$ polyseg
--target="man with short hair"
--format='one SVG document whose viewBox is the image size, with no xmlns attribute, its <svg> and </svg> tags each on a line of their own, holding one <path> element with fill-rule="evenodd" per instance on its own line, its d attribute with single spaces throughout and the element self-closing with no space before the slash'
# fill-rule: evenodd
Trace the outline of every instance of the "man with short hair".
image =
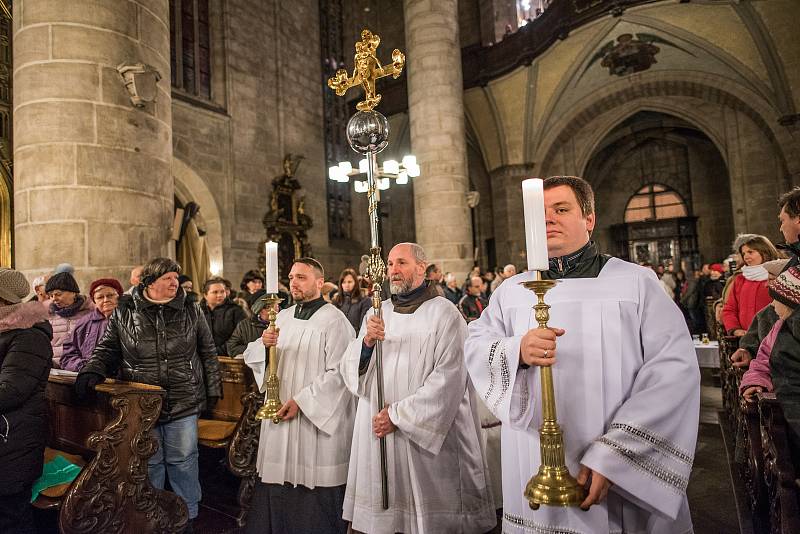
<svg viewBox="0 0 800 534">
<path fill-rule="evenodd" d="M 425 276 L 426 280 L 432 281 L 436 283 L 442 283 L 442 272 L 440 268 L 437 264 L 431 264 L 426 267 Z"/>
<path fill-rule="evenodd" d="M 517 274 L 515 265 L 511 264 L 507 264 L 502 271 L 498 273 L 495 279 L 492 283 L 490 287 L 491 293 L 494 293 L 497 289 L 503 282 L 505 280 L 512 277 Z"/>
<path fill-rule="evenodd" d="M 474 276 L 470 279 L 470 283 L 467 287 L 467 294 L 462 297 L 457 306 L 463 317 L 468 323 L 478 319 L 483 311 L 488 305 L 488 301 L 482 294 L 485 286 L 483 278 Z"/>
<path fill-rule="evenodd" d="M 129 280 L 131 285 L 125 293 L 132 296 L 134 288 L 140 284 L 140 280 L 142 272 L 144 265 L 137 265 L 132 268 L 130 274 Z"/>
<path fill-rule="evenodd" d="M 467 327 L 457 310 L 425 282 L 426 259 L 423 249 L 415 243 L 400 243 L 390 250 L 387 263 L 391 297 L 382 304 L 382 318 L 369 314 L 357 339 L 350 343 L 340 365 L 342 375 L 347 386 L 358 398 L 358 403 L 343 516 L 351 522 L 354 531 L 374 534 L 404 532 L 437 533 L 485 533 L 497 523 L 479 434 L 480 428 L 473 391 L 468 380 L 463 359 L 463 345 Z M 386 407 L 376 415 L 377 381 L 373 352 L 377 341 L 381 341 Z M 386 438 L 389 508 L 383 510 L 381 494 L 381 468 L 378 441 L 374 438 Z"/>
<path fill-rule="evenodd" d="M 686 495 L 698 428 L 700 386 L 697 358 L 681 312 L 663 292 L 653 271 L 600 253 L 590 237 L 595 224 L 594 201 L 590 185 L 578 177 L 555 177 L 544 180 L 544 200 L 549 269 L 541 273 L 543 278 L 561 280 L 546 296 L 550 311 L 549 328 L 538 328 L 532 309 L 537 302 L 535 294 L 519 283 L 533 280 L 534 273 L 518 274 L 500 287 L 479 319 L 470 323 L 464 354 L 472 381 L 488 407 L 502 422 L 503 532 L 564 532 L 583 534 L 601 532 L 684 533 L 693 531 Z M 541 463 L 538 427 L 543 419 L 539 367 L 551 365 L 567 468 L 589 492 L 579 507 L 542 506 L 533 511 L 523 495 L 528 481 Z"/>
<path fill-rule="evenodd" d="M 453 273 L 449 272 L 444 276 L 445 284 L 443 289 L 444 291 L 444 297 L 455 305 L 457 305 L 463 295 L 462 291 L 458 286 L 457 278 Z"/>
<path fill-rule="evenodd" d="M 278 413 L 281 423 L 262 422 L 257 458 L 258 479 L 254 491 L 246 529 L 247 533 L 345 533 L 348 529 L 342 513 L 355 408 L 354 399 L 343 383 L 338 367 L 343 352 L 354 336 L 353 328 L 345 315 L 336 307 L 323 299 L 321 292 L 324 281 L 324 269 L 314 258 L 298 258 L 289 272 L 289 289 L 296 304 L 279 312 L 276 321 L 277 331 L 264 330 L 261 338 L 249 343 L 244 352 L 244 360 L 253 371 L 257 384 L 263 389 L 268 360 L 267 347 L 277 346 L 281 407 Z"/>
</svg>

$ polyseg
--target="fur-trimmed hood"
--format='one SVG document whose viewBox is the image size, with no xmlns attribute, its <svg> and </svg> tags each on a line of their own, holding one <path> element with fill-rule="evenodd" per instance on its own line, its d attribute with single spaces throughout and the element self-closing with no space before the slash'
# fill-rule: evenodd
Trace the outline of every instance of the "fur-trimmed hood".
<svg viewBox="0 0 800 534">
<path fill-rule="evenodd" d="M 0 307 L 0 334 L 11 330 L 24 329 L 29 328 L 40 322 L 48 320 L 48 310 L 42 303 L 34 301 L 35 302 L 24 302 Z"/>
</svg>

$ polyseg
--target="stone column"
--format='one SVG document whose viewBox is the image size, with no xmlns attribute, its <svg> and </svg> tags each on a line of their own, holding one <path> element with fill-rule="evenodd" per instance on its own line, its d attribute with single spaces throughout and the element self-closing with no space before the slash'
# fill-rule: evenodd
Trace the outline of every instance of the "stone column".
<svg viewBox="0 0 800 534">
<path fill-rule="evenodd" d="M 533 165 L 506 165 L 493 170 L 490 174 L 492 187 L 492 205 L 494 217 L 494 232 L 497 260 L 499 267 L 511 263 L 515 264 L 519 272 L 527 267 L 527 263 L 521 183 L 525 179 L 535 175 Z"/>
<path fill-rule="evenodd" d="M 411 147 L 421 168 L 421 176 L 413 179 L 417 243 L 425 248 L 430 261 L 441 265 L 443 271 L 466 275 L 472 265 L 472 239 L 470 215 L 466 200 L 468 186 L 461 61 L 458 30 L 457 0 L 404 0 Z"/>
<path fill-rule="evenodd" d="M 169 0 L 23 0 L 14 2 L 14 179 L 15 251 L 16 267 L 31 276 L 51 271 L 59 262 L 73 263 L 82 290 L 87 290 L 90 279 L 103 276 L 117 276 L 126 286 L 130 267 L 167 253 L 173 215 L 170 73 Z M 156 101 L 141 108 L 134 108 L 116 66 L 141 62 L 152 66 L 160 72 Z"/>
</svg>

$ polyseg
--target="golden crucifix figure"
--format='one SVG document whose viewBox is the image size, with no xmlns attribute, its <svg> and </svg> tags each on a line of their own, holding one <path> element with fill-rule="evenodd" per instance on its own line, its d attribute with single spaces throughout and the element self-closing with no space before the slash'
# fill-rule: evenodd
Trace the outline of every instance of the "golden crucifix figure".
<svg viewBox="0 0 800 534">
<path fill-rule="evenodd" d="M 328 80 L 328 86 L 335 91 L 338 96 L 343 96 L 349 88 L 360 84 L 365 90 L 365 99 L 356 106 L 359 111 L 370 111 L 381 101 L 381 95 L 376 93 L 376 80 L 390 75 L 395 79 L 399 77 L 405 65 L 405 55 L 396 48 L 392 53 L 392 64 L 382 67 L 376 56 L 376 52 L 381 38 L 365 28 L 361 33 L 361 40 L 355 44 L 356 53 L 354 59 L 355 66 L 352 77 L 348 77 L 346 69 L 339 69 L 334 76 Z"/>
</svg>

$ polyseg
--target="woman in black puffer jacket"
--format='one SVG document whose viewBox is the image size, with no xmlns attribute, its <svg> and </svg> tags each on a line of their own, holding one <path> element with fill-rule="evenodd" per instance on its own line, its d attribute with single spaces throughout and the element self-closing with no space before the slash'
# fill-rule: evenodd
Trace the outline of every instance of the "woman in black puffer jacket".
<svg viewBox="0 0 800 534">
<path fill-rule="evenodd" d="M 11 269 L 0 268 L 0 474 L 0 532 L 34 533 L 35 529 L 30 501 L 32 484 L 42 473 L 44 451 L 48 430 L 47 408 L 44 394 L 52 361 L 52 329 L 48 321 L 47 309 L 38 302 L 20 302 L 29 292 L 29 286 L 23 274 Z"/>
<path fill-rule="evenodd" d="M 221 396 L 220 372 L 212 334 L 198 306 L 186 300 L 185 293 L 178 285 L 179 265 L 168 258 L 157 258 L 144 267 L 140 285 L 135 288 L 130 301 L 120 303 L 112 315 L 104 335 L 78 377 L 75 384 L 77 395 L 85 397 L 90 389 L 107 377 L 113 377 L 160 386 L 166 390 L 158 423 L 153 432 L 159 443 L 159 449 L 149 462 L 149 473 L 152 484 L 159 489 L 164 487 L 165 472 L 174 491 L 187 502 L 190 520 L 197 516 L 200 491 L 197 457 L 197 418 L 202 411 L 213 406 Z"/>
<path fill-rule="evenodd" d="M 245 311 L 239 306 L 226 297 L 226 288 L 224 279 L 217 277 L 212 277 L 205 282 L 203 288 L 203 298 L 200 307 L 211 330 L 218 356 L 228 356 L 227 343 L 239 323 L 247 317 Z"/>
</svg>

